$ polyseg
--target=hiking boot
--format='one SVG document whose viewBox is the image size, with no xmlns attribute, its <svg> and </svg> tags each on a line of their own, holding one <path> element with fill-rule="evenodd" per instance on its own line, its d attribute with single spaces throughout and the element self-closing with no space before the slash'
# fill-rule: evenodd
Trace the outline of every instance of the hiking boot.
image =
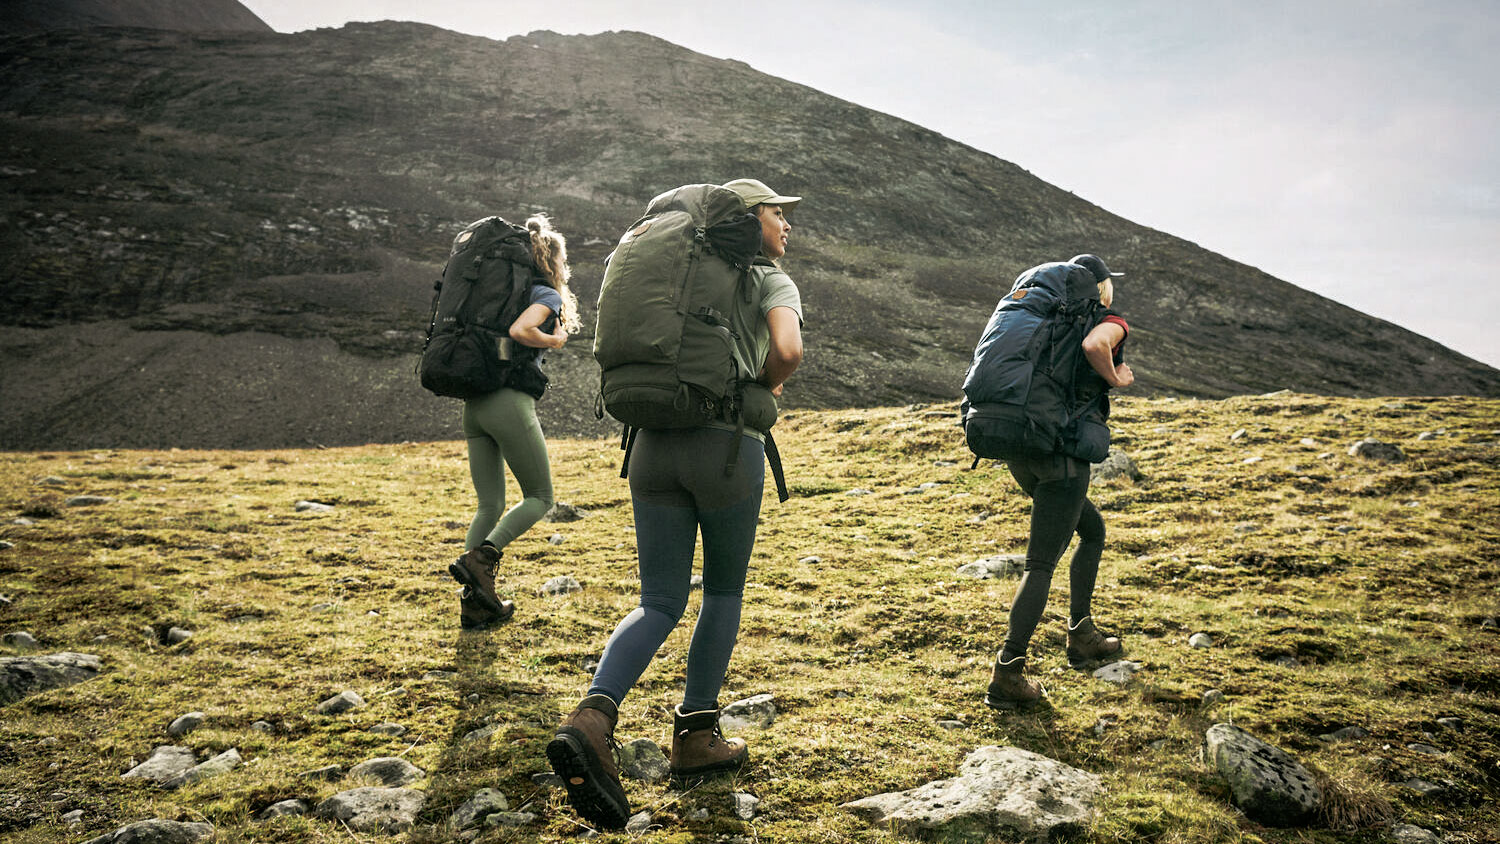
<svg viewBox="0 0 1500 844">
<path fill-rule="evenodd" d="M 1097 629 L 1089 616 L 1075 624 L 1070 624 L 1068 630 L 1066 655 L 1071 667 L 1078 669 L 1084 669 L 1096 663 L 1123 655 L 1124 649 L 1119 638 L 1108 636 Z"/>
<path fill-rule="evenodd" d="M 1016 657 L 1004 662 L 998 654 L 983 703 L 992 708 L 1002 710 L 1028 710 L 1039 704 L 1044 696 L 1043 688 L 1037 683 L 1023 676 L 1026 661 L 1026 657 Z"/>
<path fill-rule="evenodd" d="M 493 545 L 483 544 L 476 548 L 468 551 L 449 567 L 449 572 L 456 581 L 470 588 L 473 594 L 472 599 L 482 608 L 492 614 L 503 614 L 505 610 L 494 589 L 495 570 L 501 554 Z"/>
<path fill-rule="evenodd" d="M 618 717 L 618 706 L 604 694 L 593 694 L 584 698 L 558 729 L 554 738 L 545 749 L 553 770 L 564 781 L 569 801 L 580 816 L 604 829 L 624 829 L 630 817 L 629 803 L 620 781 L 612 750 L 616 744 L 613 733 Z"/>
<path fill-rule="evenodd" d="M 684 714 L 680 705 L 673 710 L 674 721 L 669 773 L 673 787 L 681 788 L 690 786 L 712 774 L 739 770 L 749 758 L 745 741 L 739 738 L 725 739 L 719 725 L 719 708 Z"/>
<path fill-rule="evenodd" d="M 465 586 L 460 596 L 461 614 L 461 626 L 463 630 L 479 631 L 509 620 L 515 614 L 515 604 L 508 600 L 500 600 L 501 611 L 497 613 L 489 611 L 476 597 L 473 587 Z"/>
</svg>

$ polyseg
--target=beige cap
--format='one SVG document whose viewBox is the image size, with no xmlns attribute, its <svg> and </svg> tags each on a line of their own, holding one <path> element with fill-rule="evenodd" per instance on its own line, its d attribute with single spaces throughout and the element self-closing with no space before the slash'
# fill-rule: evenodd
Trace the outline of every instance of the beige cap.
<svg viewBox="0 0 1500 844">
<path fill-rule="evenodd" d="M 790 213 L 801 200 L 799 196 L 781 196 L 761 181 L 753 179 L 737 179 L 722 186 L 737 193 L 748 209 L 760 204 L 780 205 L 784 213 Z"/>
</svg>

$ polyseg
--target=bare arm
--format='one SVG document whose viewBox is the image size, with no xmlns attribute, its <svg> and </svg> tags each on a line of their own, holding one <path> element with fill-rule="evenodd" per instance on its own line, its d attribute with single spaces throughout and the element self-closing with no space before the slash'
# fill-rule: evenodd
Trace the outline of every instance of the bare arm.
<svg viewBox="0 0 1500 844">
<path fill-rule="evenodd" d="M 766 315 L 770 338 L 770 346 L 758 380 L 776 395 L 780 396 L 783 384 L 800 365 L 803 355 L 803 349 L 800 328 L 800 319 L 792 307 L 773 307 Z"/>
<path fill-rule="evenodd" d="M 527 308 L 512 324 L 509 330 L 510 337 L 517 342 L 529 347 L 559 349 L 567 342 L 567 333 L 559 323 L 554 333 L 549 334 L 541 331 L 540 327 L 553 313 L 549 307 L 540 303 L 534 303 Z"/>
<path fill-rule="evenodd" d="M 1117 367 L 1113 362 L 1114 348 L 1125 338 L 1125 331 L 1118 323 L 1106 322 L 1098 325 L 1085 337 L 1082 344 L 1086 358 L 1097 373 L 1112 387 L 1128 387 L 1134 382 L 1134 375 L 1129 366 L 1122 363 Z"/>
</svg>

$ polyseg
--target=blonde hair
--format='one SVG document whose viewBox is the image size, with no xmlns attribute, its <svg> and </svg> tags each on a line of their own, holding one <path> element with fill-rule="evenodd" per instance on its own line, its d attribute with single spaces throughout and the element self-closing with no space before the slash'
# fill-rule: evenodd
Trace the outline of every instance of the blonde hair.
<svg viewBox="0 0 1500 844">
<path fill-rule="evenodd" d="M 1113 297 L 1114 290 L 1112 278 L 1108 278 L 1103 281 L 1098 283 L 1099 301 L 1107 308 L 1111 306 Z"/>
<path fill-rule="evenodd" d="M 566 241 L 563 235 L 552 227 L 550 219 L 546 215 L 538 213 L 528 218 L 525 226 L 529 230 L 534 261 L 547 283 L 561 295 L 562 305 L 558 318 L 567 333 L 577 333 L 581 327 L 578 315 L 578 306 L 576 296 L 569 288 L 568 284 L 571 274 L 566 255 Z"/>
</svg>

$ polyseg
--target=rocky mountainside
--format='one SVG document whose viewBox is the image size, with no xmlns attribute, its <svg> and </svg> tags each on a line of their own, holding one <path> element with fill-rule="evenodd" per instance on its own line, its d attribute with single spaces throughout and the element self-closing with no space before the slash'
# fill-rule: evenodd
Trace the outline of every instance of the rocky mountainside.
<svg viewBox="0 0 1500 844">
<path fill-rule="evenodd" d="M 1161 232 L 1131 223 L 1001 160 L 919 127 L 728 61 L 712 59 L 638 32 L 566 37 L 544 32 L 499 42 L 415 24 L 384 22 L 297 33 L 191 33 L 132 29 L 53 31 L 0 38 L 0 125 L 4 126 L 0 208 L 0 446 L 274 446 L 456 437 L 456 404 L 424 394 L 411 375 L 436 277 L 453 231 L 491 212 L 513 219 L 544 209 L 569 236 L 577 289 L 589 327 L 604 255 L 653 194 L 679 184 L 754 176 L 803 196 L 785 265 L 802 288 L 807 312 L 807 359 L 785 396 L 789 406 L 850 407 L 955 399 L 972 346 L 997 298 L 1026 266 L 1093 250 L 1127 273 L 1116 300 L 1134 328 L 1129 353 L 1142 393 L 1214 397 L 1283 389 L 1340 395 L 1500 394 L 1500 373 L 1428 340 Z M 602 434 L 591 400 L 597 380 L 587 329 L 547 362 L 554 388 L 540 406 L 549 434 Z"/>
<path fill-rule="evenodd" d="M 208 32 L 217 31 L 270 32 L 274 31 L 251 11 L 235 0 L 5 0 L 0 5 L 0 30 L 10 34 L 48 30 L 99 27 L 136 27 L 153 29 Z"/>
</svg>

